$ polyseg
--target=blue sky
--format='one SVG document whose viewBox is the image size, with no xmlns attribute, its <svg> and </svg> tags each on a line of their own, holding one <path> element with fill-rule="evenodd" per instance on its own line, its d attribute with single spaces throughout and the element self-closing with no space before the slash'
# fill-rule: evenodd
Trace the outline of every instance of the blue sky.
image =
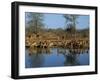
<svg viewBox="0 0 100 81">
<path fill-rule="evenodd" d="M 66 22 L 65 24 L 65 18 L 60 14 L 46 14 L 44 15 L 45 19 L 44 17 L 44 22 L 48 28 L 54 28 L 65 27 Z M 89 16 L 87 15 L 80 15 L 77 21 L 78 23 L 76 25 L 78 29 L 83 29 L 89 27 Z"/>
<path fill-rule="evenodd" d="M 54 14 L 46 13 L 48 14 L 44 14 L 44 19 L 43 23 L 44 23 L 46 28 L 53 28 L 51 29 L 55 28 L 54 29 L 58 28 L 62 28 L 63 27 L 64 29 L 66 22 L 65 24 L 65 19 L 62 14 Z M 80 15 L 78 19 L 77 18 L 78 23 L 76 25 L 77 29 L 83 29 L 89 27 L 89 16 L 87 15 Z M 28 20 L 28 18 L 26 15 L 26 20 Z"/>
</svg>

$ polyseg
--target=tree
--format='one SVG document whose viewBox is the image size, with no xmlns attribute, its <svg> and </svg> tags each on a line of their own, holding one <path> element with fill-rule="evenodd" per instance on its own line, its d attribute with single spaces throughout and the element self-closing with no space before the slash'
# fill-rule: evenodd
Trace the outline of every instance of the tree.
<svg viewBox="0 0 100 81">
<path fill-rule="evenodd" d="M 66 25 L 70 24 L 72 28 L 73 26 L 75 30 L 76 28 L 76 26 L 77 20 L 79 16 L 77 15 L 72 15 L 66 14 L 64 15 L 63 15 L 66 20 Z"/>
<path fill-rule="evenodd" d="M 30 30 L 34 33 L 36 34 L 43 29 L 44 25 L 43 20 L 43 16 L 44 18 L 43 14 L 38 13 L 34 13 L 30 12 L 26 14 L 28 15 L 26 16 L 29 29 Z"/>
<path fill-rule="evenodd" d="M 66 29 L 64 30 L 67 31 L 69 33 L 74 33 L 76 30 L 75 26 L 74 28 L 72 24 L 68 24 Z"/>
<path fill-rule="evenodd" d="M 64 15 L 63 15 L 66 21 L 66 27 L 65 31 L 69 32 L 71 35 L 71 36 L 75 36 L 76 39 L 76 27 L 77 19 L 80 17 L 78 15 L 74 15 L 66 14 Z"/>
</svg>

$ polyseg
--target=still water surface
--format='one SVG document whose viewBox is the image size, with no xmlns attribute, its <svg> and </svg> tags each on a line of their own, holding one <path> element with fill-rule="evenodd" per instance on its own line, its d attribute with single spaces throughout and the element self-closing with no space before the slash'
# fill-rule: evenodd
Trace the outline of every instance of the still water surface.
<svg viewBox="0 0 100 81">
<path fill-rule="evenodd" d="M 43 67 L 50 67 L 65 66 L 74 66 L 79 65 L 77 66 L 82 65 L 89 65 L 89 50 L 81 50 L 83 49 L 79 50 L 75 51 L 77 50 L 70 50 L 62 48 L 50 48 L 48 49 L 26 49 L 25 52 L 25 67 L 28 68 Z"/>
</svg>

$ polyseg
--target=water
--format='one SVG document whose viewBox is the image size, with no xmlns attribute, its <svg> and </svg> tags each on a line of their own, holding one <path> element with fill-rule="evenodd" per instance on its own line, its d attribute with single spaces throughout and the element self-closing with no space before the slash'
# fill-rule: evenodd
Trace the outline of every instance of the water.
<svg viewBox="0 0 100 81">
<path fill-rule="evenodd" d="M 62 48 L 55 48 L 43 49 L 39 49 L 35 48 L 37 49 L 26 49 L 25 52 L 25 67 L 28 68 L 43 67 L 51 67 L 66 66 L 74 66 L 85 65 L 89 65 L 89 50 L 81 50 L 83 49 L 79 50 L 70 50 Z"/>
</svg>

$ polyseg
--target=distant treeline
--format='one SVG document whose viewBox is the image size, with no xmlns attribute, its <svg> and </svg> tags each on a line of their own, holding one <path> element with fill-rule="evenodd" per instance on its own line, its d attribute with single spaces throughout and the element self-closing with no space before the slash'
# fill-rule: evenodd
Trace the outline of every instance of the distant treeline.
<svg viewBox="0 0 100 81">
<path fill-rule="evenodd" d="M 65 36 L 65 38 L 70 37 L 74 37 L 72 36 L 79 37 L 89 37 L 89 27 L 88 27 L 85 29 L 77 29 L 76 24 L 77 22 L 78 24 L 77 19 L 81 16 L 75 15 L 64 14 L 63 16 L 65 19 L 66 20 L 65 27 L 55 28 L 57 29 L 53 28 L 55 29 L 46 28 L 45 24 L 43 23 L 44 15 L 39 13 L 29 13 L 27 14 L 28 22 L 24 23 L 26 24 L 25 31 L 26 31 L 26 35 L 31 34 L 37 34 L 42 33 L 40 34 L 45 34 L 49 32 L 51 33 L 49 34 L 54 34 L 60 37 L 64 38 Z"/>
</svg>

